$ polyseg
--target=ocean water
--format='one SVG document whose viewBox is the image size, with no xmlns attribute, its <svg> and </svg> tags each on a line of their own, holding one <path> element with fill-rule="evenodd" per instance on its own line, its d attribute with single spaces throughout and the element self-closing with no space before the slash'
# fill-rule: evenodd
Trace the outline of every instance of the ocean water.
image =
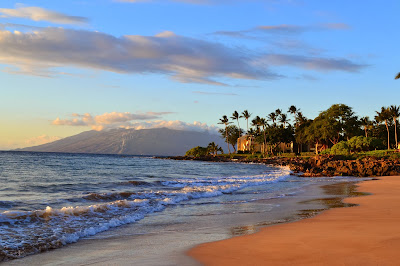
<svg viewBox="0 0 400 266">
<path fill-rule="evenodd" d="M 180 212 L 173 219 L 180 220 L 179 216 L 217 216 L 224 212 L 257 212 L 255 205 L 248 204 L 255 201 L 284 198 L 295 194 L 311 183 L 328 180 L 327 178 L 308 179 L 291 176 L 289 169 L 256 164 L 222 163 L 191 161 L 179 161 L 130 156 L 46 153 L 14 152 L 0 152 L 0 261 L 15 259 L 53 249 L 87 238 L 123 225 L 139 223 L 146 225 L 147 217 L 156 215 L 161 222 L 169 209 L 174 208 Z M 146 228 L 158 226 L 149 223 Z M 264 208 L 263 212 L 270 211 Z"/>
</svg>

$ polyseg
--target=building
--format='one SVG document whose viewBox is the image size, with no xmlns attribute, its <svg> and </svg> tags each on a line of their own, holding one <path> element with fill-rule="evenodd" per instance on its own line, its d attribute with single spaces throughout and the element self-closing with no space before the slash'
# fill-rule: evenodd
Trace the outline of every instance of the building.
<svg viewBox="0 0 400 266">
<path fill-rule="evenodd" d="M 271 145 L 266 145 L 264 150 L 264 145 L 262 142 L 261 144 L 256 142 L 253 136 L 249 135 L 245 135 L 238 138 L 237 143 L 237 151 L 249 153 L 258 152 L 268 151 L 271 149 Z M 293 152 L 294 150 L 294 144 L 295 143 L 292 142 L 288 143 L 280 143 L 277 148 L 282 152 Z"/>
</svg>

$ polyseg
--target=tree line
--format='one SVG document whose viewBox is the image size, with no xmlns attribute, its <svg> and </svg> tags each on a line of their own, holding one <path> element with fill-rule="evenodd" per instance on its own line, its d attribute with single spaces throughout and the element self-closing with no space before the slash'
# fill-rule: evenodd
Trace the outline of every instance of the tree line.
<svg viewBox="0 0 400 266">
<path fill-rule="evenodd" d="M 247 109 L 240 113 L 235 110 L 230 118 L 226 115 L 219 119 L 219 123 L 225 126 L 219 131 L 228 145 L 228 152 L 231 153 L 231 149 L 236 152 L 237 139 L 244 134 L 253 138 L 258 144 L 264 144 L 263 147 L 269 147 L 269 149 L 262 152 L 272 154 L 276 153 L 280 143 L 289 143 L 293 141 L 297 144 L 297 152 L 301 151 L 302 145 L 315 145 L 322 150 L 329 148 L 342 141 L 347 141 L 356 136 L 363 136 L 380 140 L 389 149 L 398 147 L 398 137 L 399 125 L 398 120 L 400 116 L 400 107 L 395 105 L 384 107 L 374 113 L 377 114 L 372 118 L 367 116 L 361 117 L 357 116 L 351 107 L 344 104 L 335 104 L 326 110 L 321 112 L 316 118 L 310 119 L 304 116 L 300 109 L 293 105 L 288 108 L 286 112 L 281 109 L 277 109 L 263 117 L 257 115 L 254 117 Z M 240 127 L 241 118 L 246 120 L 246 131 Z"/>
</svg>

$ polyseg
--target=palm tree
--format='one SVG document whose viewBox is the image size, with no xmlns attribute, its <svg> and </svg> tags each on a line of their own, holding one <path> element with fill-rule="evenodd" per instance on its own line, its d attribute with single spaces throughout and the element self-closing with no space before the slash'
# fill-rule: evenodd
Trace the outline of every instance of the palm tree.
<svg viewBox="0 0 400 266">
<path fill-rule="evenodd" d="M 280 121 L 283 125 L 283 127 L 286 127 L 286 123 L 288 123 L 289 119 L 288 119 L 286 114 L 282 113 L 280 116 L 279 123 Z"/>
<path fill-rule="evenodd" d="M 296 115 L 298 111 L 299 112 L 301 110 L 296 107 L 297 106 L 291 105 L 288 110 L 289 113 L 293 115 Z"/>
<path fill-rule="evenodd" d="M 241 132 L 239 122 L 239 118 L 243 117 L 238 115 L 240 114 L 236 111 L 234 111 L 231 117 L 231 119 L 236 120 L 237 120 L 237 122 L 239 130 L 239 137 L 241 136 Z"/>
<path fill-rule="evenodd" d="M 373 125 L 373 123 L 369 118 L 367 115 L 366 117 L 362 117 L 360 120 L 362 124 L 362 126 L 365 132 L 365 137 L 368 137 L 368 130 L 372 129 Z"/>
<path fill-rule="evenodd" d="M 275 112 L 276 116 L 278 117 L 282 114 L 282 110 L 280 109 L 276 109 Z"/>
<path fill-rule="evenodd" d="M 271 113 L 266 117 L 271 121 L 272 121 L 275 126 L 275 121 L 277 120 L 277 116 L 276 113 L 273 112 Z"/>
<path fill-rule="evenodd" d="M 247 131 L 249 131 L 248 123 L 248 119 L 251 117 L 251 113 L 248 112 L 248 110 L 244 110 L 242 113 L 242 116 L 240 117 L 244 117 L 246 119 L 247 123 Z"/>
<path fill-rule="evenodd" d="M 222 151 L 223 152 L 221 147 L 218 147 L 220 146 L 214 143 L 216 142 L 212 142 L 208 144 L 207 149 L 210 154 L 211 152 L 214 158 L 217 155 L 218 151 Z"/>
<path fill-rule="evenodd" d="M 400 116 L 400 107 L 393 105 L 392 104 L 389 108 L 389 111 L 392 118 L 393 118 L 395 131 L 395 135 L 396 149 L 398 148 L 397 131 L 397 120 Z"/>
<path fill-rule="evenodd" d="M 395 78 L 396 79 L 400 79 L 400 71 Z"/>
<path fill-rule="evenodd" d="M 258 133 L 260 133 L 260 126 L 261 118 L 258 116 L 257 116 L 250 122 L 252 122 L 252 126 L 256 127 L 257 134 Z"/>
<path fill-rule="evenodd" d="M 266 143 L 266 126 L 268 125 L 266 119 L 262 118 L 259 119 L 259 124 L 263 129 L 263 135 L 264 139 L 263 152 L 265 155 Z"/>
<path fill-rule="evenodd" d="M 386 126 L 388 138 L 388 151 L 390 148 L 390 137 L 388 123 L 388 119 L 390 118 L 389 109 L 390 108 L 385 107 L 381 107 L 381 112 L 376 111 L 377 115 L 375 116 L 375 120 L 379 123 L 384 122 Z"/>
<path fill-rule="evenodd" d="M 231 153 L 230 150 L 228 138 L 228 133 L 227 126 L 233 122 L 229 122 L 229 120 L 227 116 L 226 115 L 222 115 L 224 116 L 220 119 L 219 118 L 220 122 L 217 124 L 224 124 L 225 126 L 226 138 L 226 142 L 228 146 L 228 150 L 229 154 Z"/>
</svg>

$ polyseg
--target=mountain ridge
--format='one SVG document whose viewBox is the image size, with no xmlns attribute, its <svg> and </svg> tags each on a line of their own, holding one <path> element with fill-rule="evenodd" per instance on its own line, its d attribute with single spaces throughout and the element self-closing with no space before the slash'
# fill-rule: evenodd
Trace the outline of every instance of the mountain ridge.
<svg viewBox="0 0 400 266">
<path fill-rule="evenodd" d="M 201 132 L 195 131 L 177 130 L 166 128 L 154 128 L 152 129 L 143 129 L 139 130 L 133 129 L 113 129 L 105 131 L 94 131 L 96 130 L 87 131 L 46 144 L 18 149 L 16 151 L 53 152 L 76 153 L 103 154 L 141 155 L 152 155 L 167 156 L 184 155 L 186 151 L 196 146 L 207 146 L 211 141 L 223 147 L 227 145 L 220 136 L 211 134 L 207 131 Z"/>
</svg>

